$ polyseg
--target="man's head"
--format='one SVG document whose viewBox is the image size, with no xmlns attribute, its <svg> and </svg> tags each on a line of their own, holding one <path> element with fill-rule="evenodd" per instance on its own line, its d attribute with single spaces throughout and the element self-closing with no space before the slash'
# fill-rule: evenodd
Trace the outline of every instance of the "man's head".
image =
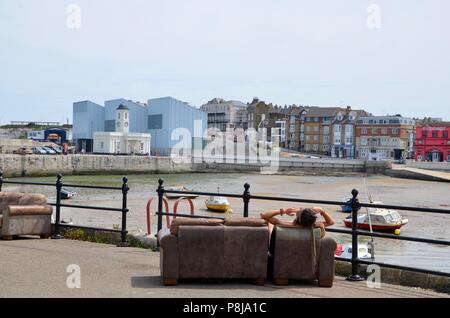
<svg viewBox="0 0 450 318">
<path fill-rule="evenodd" d="M 305 227 L 310 227 L 314 225 L 317 219 L 316 213 L 314 213 L 311 209 L 307 208 L 297 213 L 297 215 L 295 221 L 295 223 L 301 225 Z"/>
</svg>

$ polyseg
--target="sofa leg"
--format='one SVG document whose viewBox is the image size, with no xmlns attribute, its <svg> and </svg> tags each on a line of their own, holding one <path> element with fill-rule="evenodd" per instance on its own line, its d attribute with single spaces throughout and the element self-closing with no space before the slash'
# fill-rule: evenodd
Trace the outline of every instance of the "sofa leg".
<svg viewBox="0 0 450 318">
<path fill-rule="evenodd" d="M 13 236 L 9 235 L 2 236 L 2 239 L 5 240 L 9 241 L 13 240 Z"/>
<path fill-rule="evenodd" d="M 164 277 L 163 282 L 164 286 L 176 286 L 178 282 L 178 280 L 177 279 L 165 278 Z"/>
<path fill-rule="evenodd" d="M 274 278 L 273 281 L 274 284 L 277 285 L 288 285 L 289 283 L 289 279 L 279 278 Z"/>
<path fill-rule="evenodd" d="M 46 239 L 50 238 L 51 235 L 49 234 L 41 234 L 40 237 L 42 239 Z"/>
<path fill-rule="evenodd" d="M 320 287 L 324 287 L 331 288 L 333 285 L 333 279 L 319 279 L 319 285 Z"/>
<path fill-rule="evenodd" d="M 265 284 L 265 278 L 255 278 L 254 280 L 253 278 L 253 283 L 256 285 L 260 286 L 264 286 Z"/>
</svg>

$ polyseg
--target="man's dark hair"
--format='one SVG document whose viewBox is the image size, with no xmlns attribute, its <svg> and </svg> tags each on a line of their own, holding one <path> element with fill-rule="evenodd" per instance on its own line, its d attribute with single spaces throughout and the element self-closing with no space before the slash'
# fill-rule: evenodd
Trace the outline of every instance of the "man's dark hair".
<svg viewBox="0 0 450 318">
<path fill-rule="evenodd" d="M 303 226 L 308 227 L 309 227 L 313 226 L 317 219 L 317 217 L 316 215 L 311 209 L 307 208 L 299 212 L 298 211 L 297 217 L 298 223 Z"/>
</svg>

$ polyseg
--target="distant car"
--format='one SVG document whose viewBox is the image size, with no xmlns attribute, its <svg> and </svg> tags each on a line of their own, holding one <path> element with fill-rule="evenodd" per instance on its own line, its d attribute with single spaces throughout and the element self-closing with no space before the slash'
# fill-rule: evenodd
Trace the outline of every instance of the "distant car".
<svg viewBox="0 0 450 318">
<path fill-rule="evenodd" d="M 59 147 L 51 146 L 46 147 L 54 151 L 58 154 L 61 154 L 62 152 L 62 151 Z"/>
<path fill-rule="evenodd" d="M 32 150 L 34 154 L 47 154 L 47 151 L 41 147 L 34 147 Z"/>
<path fill-rule="evenodd" d="M 56 154 L 56 152 L 52 149 L 48 147 L 42 147 L 43 150 L 46 151 L 47 154 Z"/>
<path fill-rule="evenodd" d="M 27 148 L 21 148 L 16 150 L 15 151 L 14 149 L 13 154 L 20 154 L 22 155 L 33 154 L 33 151 Z"/>
</svg>

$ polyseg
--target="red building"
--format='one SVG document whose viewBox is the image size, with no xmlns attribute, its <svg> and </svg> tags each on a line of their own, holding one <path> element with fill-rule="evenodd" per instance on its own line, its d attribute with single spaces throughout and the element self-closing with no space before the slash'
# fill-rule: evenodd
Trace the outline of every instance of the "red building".
<svg viewBox="0 0 450 318">
<path fill-rule="evenodd" d="M 431 123 L 418 124 L 416 128 L 416 135 L 414 144 L 415 152 L 414 158 L 418 161 L 446 161 L 450 162 L 450 141 L 449 137 L 450 133 L 450 122 L 429 122 Z"/>
</svg>

